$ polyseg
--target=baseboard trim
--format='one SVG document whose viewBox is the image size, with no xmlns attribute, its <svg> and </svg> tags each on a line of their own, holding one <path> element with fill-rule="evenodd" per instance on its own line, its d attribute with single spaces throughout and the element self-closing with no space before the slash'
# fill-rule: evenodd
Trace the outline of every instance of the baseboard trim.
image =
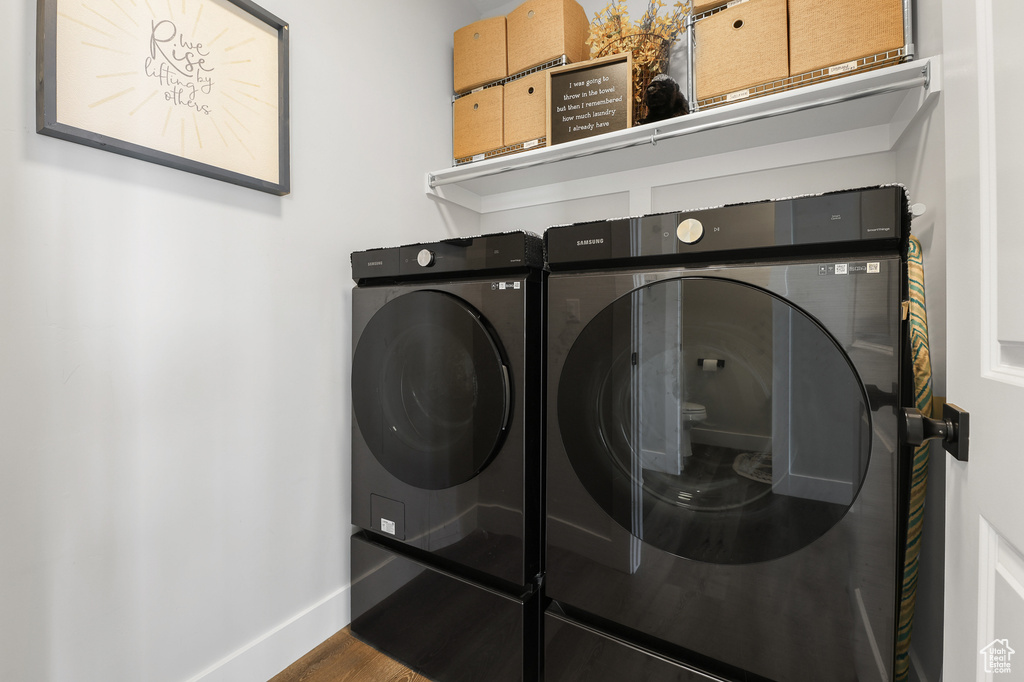
<svg viewBox="0 0 1024 682">
<path fill-rule="evenodd" d="M 251 682 L 255 680 L 269 680 L 349 623 L 350 613 L 351 585 L 346 585 L 269 631 L 229 654 L 191 678 L 186 682 Z"/>
</svg>

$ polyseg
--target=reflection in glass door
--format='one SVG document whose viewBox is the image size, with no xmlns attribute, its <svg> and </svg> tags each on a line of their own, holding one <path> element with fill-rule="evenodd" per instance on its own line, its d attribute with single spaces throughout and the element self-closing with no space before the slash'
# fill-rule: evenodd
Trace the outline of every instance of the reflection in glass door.
<svg viewBox="0 0 1024 682">
<path fill-rule="evenodd" d="M 679 278 L 642 287 L 610 304 L 585 327 L 569 352 L 559 380 L 558 407 L 559 428 L 573 468 L 589 493 L 617 522 L 642 541 L 682 557 L 715 563 L 747 563 L 781 557 L 809 544 L 829 530 L 852 505 L 866 471 L 870 446 L 870 415 L 863 389 L 846 355 L 820 325 L 797 308 L 759 288 L 714 278 Z"/>
<path fill-rule="evenodd" d="M 359 431 L 376 460 L 396 478 L 416 487 L 437 490 L 467 482 L 486 466 L 504 440 L 511 410 L 511 381 L 501 350 L 483 318 L 463 300 L 441 292 L 424 290 L 402 295 L 388 302 L 372 317 L 362 333 L 354 353 L 352 383 L 353 405 Z"/>
</svg>

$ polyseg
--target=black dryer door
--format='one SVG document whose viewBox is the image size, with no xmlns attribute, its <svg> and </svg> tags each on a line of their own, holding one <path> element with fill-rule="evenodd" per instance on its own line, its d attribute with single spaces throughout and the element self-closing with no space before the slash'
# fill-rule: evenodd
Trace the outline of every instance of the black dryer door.
<svg viewBox="0 0 1024 682">
<path fill-rule="evenodd" d="M 744 564 L 778 559 L 812 543 L 840 521 L 857 498 L 867 471 L 871 445 L 871 414 L 865 390 L 846 353 L 817 321 L 797 307 L 759 287 L 723 279 L 694 277 L 667 280 L 643 287 L 614 301 L 584 327 L 568 352 L 558 380 L 557 416 L 561 439 L 573 470 L 590 495 L 617 523 L 645 543 L 684 558 L 713 564 Z"/>
<path fill-rule="evenodd" d="M 353 357 L 352 394 L 356 421 L 370 452 L 390 474 L 410 485 L 425 489 L 443 489 L 466 482 L 484 468 L 502 444 L 510 415 L 511 389 L 507 366 L 498 343 L 479 313 L 463 300 L 444 292 L 420 290 L 394 298 L 376 312 L 360 335 Z"/>
</svg>

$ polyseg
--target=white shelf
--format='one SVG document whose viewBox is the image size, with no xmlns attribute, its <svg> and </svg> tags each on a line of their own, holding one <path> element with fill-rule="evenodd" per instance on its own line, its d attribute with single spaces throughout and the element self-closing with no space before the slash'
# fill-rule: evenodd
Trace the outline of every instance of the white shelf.
<svg viewBox="0 0 1024 682">
<path fill-rule="evenodd" d="M 907 128 L 941 90 L 941 63 L 935 57 L 901 64 L 756 99 L 749 100 L 672 119 L 558 145 L 427 173 L 426 193 L 481 213 L 486 213 L 613 192 L 700 179 L 892 150 Z M 728 158 L 725 164 L 706 163 L 712 157 Z M 771 153 L 754 153 L 757 149 L 768 149 Z"/>
</svg>

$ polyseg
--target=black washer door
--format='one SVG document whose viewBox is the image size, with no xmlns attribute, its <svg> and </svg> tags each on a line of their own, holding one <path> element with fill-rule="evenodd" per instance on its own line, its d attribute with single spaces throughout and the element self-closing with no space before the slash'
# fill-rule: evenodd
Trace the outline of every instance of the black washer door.
<svg viewBox="0 0 1024 682">
<path fill-rule="evenodd" d="M 360 430 L 372 454 L 395 477 L 417 488 L 442 489 L 464 483 L 484 468 L 504 439 L 511 403 L 509 376 L 499 348 L 478 312 L 461 299 L 438 291 L 416 291 L 391 300 L 372 317 L 358 341 L 353 360 L 352 391 L 355 415 Z"/>
<path fill-rule="evenodd" d="M 860 491 L 867 469 L 871 444 L 871 419 L 866 393 L 846 353 L 816 320 L 786 301 L 758 287 L 716 278 L 681 278 L 654 283 L 618 299 L 593 318 L 573 343 L 558 380 L 558 425 L 566 453 L 579 480 L 608 515 L 643 542 L 684 558 L 719 564 L 742 564 L 777 559 L 807 546 L 825 534 L 847 513 Z"/>
</svg>

